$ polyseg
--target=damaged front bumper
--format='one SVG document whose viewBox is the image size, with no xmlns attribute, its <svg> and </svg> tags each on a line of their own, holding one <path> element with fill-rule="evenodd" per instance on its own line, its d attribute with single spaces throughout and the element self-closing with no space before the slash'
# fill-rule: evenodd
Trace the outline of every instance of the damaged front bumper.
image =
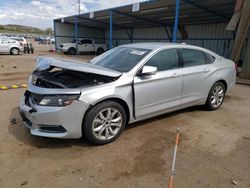
<svg viewBox="0 0 250 188">
<path fill-rule="evenodd" d="M 83 118 L 85 113 L 88 108 L 88 104 L 81 101 L 74 101 L 71 105 L 63 107 L 52 107 L 40 106 L 29 102 L 29 106 L 25 102 L 25 96 L 21 100 L 18 108 L 23 122 L 29 128 L 32 135 L 47 137 L 60 138 L 80 138 L 82 135 L 82 124 Z"/>
</svg>

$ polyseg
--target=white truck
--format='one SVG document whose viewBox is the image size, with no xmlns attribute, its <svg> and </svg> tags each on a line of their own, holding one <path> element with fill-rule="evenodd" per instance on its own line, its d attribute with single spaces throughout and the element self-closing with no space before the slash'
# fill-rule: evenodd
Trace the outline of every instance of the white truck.
<svg viewBox="0 0 250 188">
<path fill-rule="evenodd" d="M 98 44 L 92 39 L 84 38 L 78 39 L 79 42 L 77 44 L 75 39 L 71 40 L 73 41 L 69 43 L 63 43 L 59 45 L 59 50 L 64 53 L 68 53 L 70 55 L 75 55 L 77 52 L 78 50 L 78 53 L 94 53 L 98 55 L 99 55 L 106 51 L 108 48 L 106 44 Z"/>
</svg>

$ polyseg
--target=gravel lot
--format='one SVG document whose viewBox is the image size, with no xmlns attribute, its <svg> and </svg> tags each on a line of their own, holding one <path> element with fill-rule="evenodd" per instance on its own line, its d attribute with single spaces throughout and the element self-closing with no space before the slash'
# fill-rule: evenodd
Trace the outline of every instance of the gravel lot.
<svg viewBox="0 0 250 188">
<path fill-rule="evenodd" d="M 245 85 L 236 85 L 227 95 L 223 105 L 219 110 L 210 112 L 205 110 L 201 107 L 190 108 L 158 117 L 128 126 L 119 139 L 113 143 L 102 146 L 92 146 L 83 139 L 73 140 L 60 140 L 36 137 L 30 135 L 28 129 L 23 126 L 17 110 L 18 102 L 26 89 L 16 89 L 0 91 L 0 188 L 19 187 L 111 187 L 117 188 L 134 187 L 150 188 L 167 187 L 168 180 L 170 175 L 176 128 L 179 127 L 181 131 L 179 148 L 177 156 L 176 171 L 173 187 L 184 188 L 190 187 L 195 188 L 226 188 L 233 187 L 250 188 L 250 87 Z M 58 57 L 62 56 L 47 52 L 48 45 L 42 46 L 35 44 L 35 54 L 26 54 L 18 56 L 0 55 L 0 85 L 22 84 L 27 83 L 28 78 L 35 66 L 35 59 L 37 55 L 46 55 Z M 10 124 L 10 118 L 16 118 L 16 124 Z M 79 59 L 86 60 L 91 56 L 80 56 Z M 63 56 L 67 59 L 73 57 Z"/>
</svg>

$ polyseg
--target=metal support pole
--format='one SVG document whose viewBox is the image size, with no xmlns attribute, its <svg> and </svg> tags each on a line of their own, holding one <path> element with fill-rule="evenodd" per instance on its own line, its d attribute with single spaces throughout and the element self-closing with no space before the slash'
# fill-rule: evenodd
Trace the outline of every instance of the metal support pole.
<svg viewBox="0 0 250 188">
<path fill-rule="evenodd" d="M 78 20 L 76 19 L 78 19 L 75 15 L 74 19 L 75 33 L 76 49 L 76 53 L 78 56 Z"/>
<path fill-rule="evenodd" d="M 80 6 L 81 8 L 81 2 L 82 1 L 78 0 L 78 12 L 80 16 L 81 11 Z"/>
<path fill-rule="evenodd" d="M 113 46 L 113 37 L 112 35 L 113 33 L 112 34 L 113 30 L 112 15 L 112 10 L 109 11 L 110 15 L 110 26 L 109 39 L 109 48 L 110 50 Z"/>
<path fill-rule="evenodd" d="M 173 32 L 173 38 L 172 42 L 176 43 L 177 41 L 178 28 L 179 16 L 179 12 L 180 0 L 176 0 L 176 4 L 175 15 L 175 20 Z"/>
<path fill-rule="evenodd" d="M 55 20 L 53 20 L 54 28 L 54 32 L 55 44 L 54 43 L 55 47 L 55 52 L 57 52 L 57 40 L 56 37 L 57 39 L 56 34 L 57 36 L 56 31 L 56 25 L 54 24 L 56 24 Z"/>
<path fill-rule="evenodd" d="M 101 31 L 103 32 L 103 43 L 106 43 L 105 38 L 106 38 L 106 34 L 105 30 Z"/>
<path fill-rule="evenodd" d="M 131 30 L 130 43 L 133 43 L 133 27 Z"/>
</svg>

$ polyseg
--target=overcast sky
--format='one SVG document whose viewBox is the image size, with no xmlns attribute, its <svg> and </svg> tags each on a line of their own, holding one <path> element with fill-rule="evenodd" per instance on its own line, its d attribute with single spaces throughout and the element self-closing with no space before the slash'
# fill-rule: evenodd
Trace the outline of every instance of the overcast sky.
<svg viewBox="0 0 250 188">
<path fill-rule="evenodd" d="M 22 25 L 31 26 L 43 29 L 50 27 L 53 27 L 53 19 L 71 15 L 78 14 L 78 0 L 33 0 L 35 1 L 27 0 L 0 0 L 0 24 L 4 25 L 7 24 L 15 24 Z M 81 13 L 88 11 L 96 10 L 118 6 L 132 3 L 141 1 L 143 0 L 81 0 Z"/>
</svg>

